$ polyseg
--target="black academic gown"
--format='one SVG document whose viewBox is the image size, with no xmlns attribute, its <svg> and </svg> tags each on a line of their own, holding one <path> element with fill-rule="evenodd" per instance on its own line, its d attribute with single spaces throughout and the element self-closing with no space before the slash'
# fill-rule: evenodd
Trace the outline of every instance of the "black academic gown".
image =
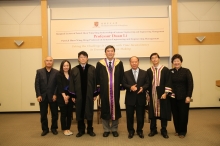
<svg viewBox="0 0 220 146">
<path fill-rule="evenodd" d="M 101 118 L 105 120 L 110 120 L 111 118 L 110 108 L 109 99 L 109 79 L 106 66 L 105 59 L 103 59 L 98 62 L 97 61 L 96 69 L 97 85 L 101 86 L 100 87 L 101 108 Z M 118 59 L 115 59 L 114 67 L 115 65 L 113 76 L 114 74 L 114 90 L 115 116 L 115 120 L 119 119 L 121 117 L 120 104 L 120 88 L 122 85 L 122 83 L 124 71 L 123 63 Z"/>
<path fill-rule="evenodd" d="M 75 101 L 76 109 L 76 120 L 78 121 L 83 120 L 81 117 L 82 113 L 84 115 L 84 119 L 91 120 L 93 119 L 94 102 L 93 93 L 95 92 L 96 88 L 95 68 L 95 67 L 89 64 L 86 64 L 84 72 L 83 70 L 81 66 L 82 65 L 79 65 L 75 67 L 71 70 L 70 77 L 70 87 L 69 85 L 70 91 L 71 93 L 75 93 L 76 97 L 76 103 Z M 87 75 L 85 76 L 82 77 L 83 73 L 83 72 Z"/>
<path fill-rule="evenodd" d="M 172 97 L 168 96 L 167 95 L 166 99 L 160 99 L 160 118 L 167 119 L 169 122 L 171 119 L 171 107 L 170 98 Z M 167 67 L 163 67 L 162 71 L 161 69 L 160 86 L 166 87 L 170 87 L 171 89 L 171 77 L 169 69 Z M 149 86 L 148 90 L 150 98 L 150 103 L 149 118 L 153 118 L 155 114 L 154 113 L 153 101 L 152 96 L 152 87 L 153 73 L 150 67 L 147 71 L 147 75 L 149 78 L 149 80 L 151 84 Z"/>
</svg>

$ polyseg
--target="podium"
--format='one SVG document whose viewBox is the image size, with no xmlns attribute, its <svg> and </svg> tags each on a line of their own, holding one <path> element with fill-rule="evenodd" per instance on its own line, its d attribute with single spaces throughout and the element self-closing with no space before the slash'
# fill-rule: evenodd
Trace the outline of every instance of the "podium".
<svg viewBox="0 0 220 146">
<path fill-rule="evenodd" d="M 220 87 L 220 80 L 216 80 L 216 86 Z"/>
</svg>

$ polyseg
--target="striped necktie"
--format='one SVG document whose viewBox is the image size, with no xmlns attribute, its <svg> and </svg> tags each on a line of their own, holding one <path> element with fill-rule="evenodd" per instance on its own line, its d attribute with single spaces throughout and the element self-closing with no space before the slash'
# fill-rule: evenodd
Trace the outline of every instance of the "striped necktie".
<svg viewBox="0 0 220 146">
<path fill-rule="evenodd" d="M 112 67 L 111 63 L 113 62 L 109 62 L 109 66 L 108 67 L 110 71 L 112 71 Z"/>
</svg>

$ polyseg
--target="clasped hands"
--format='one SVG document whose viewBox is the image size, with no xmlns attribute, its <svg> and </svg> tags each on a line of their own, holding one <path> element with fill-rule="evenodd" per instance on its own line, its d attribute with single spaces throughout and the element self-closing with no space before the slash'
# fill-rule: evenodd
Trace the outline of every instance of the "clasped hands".
<svg viewBox="0 0 220 146">
<path fill-rule="evenodd" d="M 130 90 L 134 92 L 137 91 L 137 86 L 136 88 L 137 84 L 136 84 L 132 86 L 131 86 Z M 142 91 L 143 93 L 143 88 L 141 86 L 140 89 L 137 94 L 141 93 Z"/>
<path fill-rule="evenodd" d="M 70 97 L 68 95 L 63 97 L 64 99 L 65 104 L 68 104 L 69 100 Z"/>
</svg>

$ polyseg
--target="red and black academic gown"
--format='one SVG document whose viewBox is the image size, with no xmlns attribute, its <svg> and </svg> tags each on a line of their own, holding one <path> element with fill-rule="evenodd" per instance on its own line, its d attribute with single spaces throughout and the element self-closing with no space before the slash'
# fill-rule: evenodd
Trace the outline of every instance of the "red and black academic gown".
<svg viewBox="0 0 220 146">
<path fill-rule="evenodd" d="M 76 98 L 76 103 L 75 101 L 76 109 L 76 120 L 78 121 L 83 120 L 82 118 L 83 116 L 81 115 L 84 115 L 84 119 L 91 120 L 93 120 L 94 101 L 93 95 L 96 89 L 96 88 L 95 67 L 89 64 L 86 64 L 84 71 L 81 65 L 77 65 L 76 67 L 72 68 L 70 75 L 70 84 L 69 88 L 70 92 L 75 94 Z"/>
<path fill-rule="evenodd" d="M 121 117 L 120 104 L 120 88 L 122 84 L 123 77 L 124 71 L 123 63 L 118 59 L 114 59 L 113 61 L 112 72 L 108 69 L 107 60 L 105 59 L 103 59 L 98 62 L 97 61 L 96 70 L 97 85 L 101 86 L 100 87 L 101 108 L 101 118 L 105 120 L 111 120 L 109 119 L 115 120 L 119 119 Z"/>
<path fill-rule="evenodd" d="M 159 99 L 161 98 L 157 96 L 156 86 L 159 86 L 164 87 L 164 93 L 171 93 L 171 77 L 170 72 L 168 68 L 162 65 L 156 71 L 155 68 L 153 66 L 147 70 L 147 74 L 149 78 L 150 83 L 151 83 L 148 89 L 149 94 L 150 98 L 150 105 L 149 118 L 153 118 L 153 117 L 166 119 L 170 121 L 171 119 L 171 109 L 170 100 L 170 96 L 167 96 L 166 99 Z"/>
</svg>

